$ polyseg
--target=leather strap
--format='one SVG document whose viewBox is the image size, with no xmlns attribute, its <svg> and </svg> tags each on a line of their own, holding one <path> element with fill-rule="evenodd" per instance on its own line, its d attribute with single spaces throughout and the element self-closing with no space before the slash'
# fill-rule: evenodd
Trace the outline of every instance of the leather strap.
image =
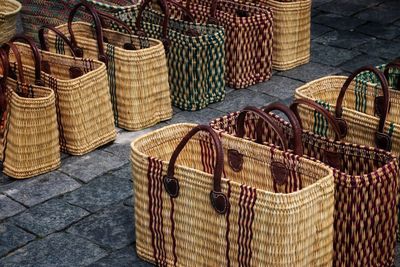
<svg viewBox="0 0 400 267">
<path fill-rule="evenodd" d="M 73 32 L 72 27 L 73 20 L 79 8 L 84 7 L 86 11 L 92 16 L 96 33 L 96 37 L 98 50 L 98 59 L 103 62 L 107 65 L 107 58 L 105 54 L 103 39 L 103 32 L 100 19 L 96 11 L 93 7 L 88 4 L 84 2 L 81 2 L 74 6 L 69 15 L 68 22 L 68 30 L 70 34 L 71 41 L 76 56 L 83 57 L 83 52 L 82 48 L 78 47 L 75 36 Z"/>
<path fill-rule="evenodd" d="M 300 105 L 304 105 L 308 106 L 312 108 L 321 114 L 327 120 L 329 124 L 332 128 L 335 134 L 335 140 L 339 140 L 344 137 L 341 134 L 340 128 L 338 123 L 333 115 L 321 105 L 320 105 L 315 102 L 308 99 L 298 99 L 294 100 L 290 107 L 290 108 L 293 112 L 297 118 L 300 125 L 303 128 L 301 124 L 301 118 L 298 111 L 298 106 Z"/>
<path fill-rule="evenodd" d="M 223 171 L 224 159 L 222 144 L 217 134 L 210 126 L 206 125 L 198 125 L 188 132 L 183 138 L 176 148 L 171 157 L 169 163 L 168 167 L 167 174 L 164 178 L 164 183 L 166 190 L 170 195 L 172 197 L 178 197 L 179 191 L 179 185 L 178 180 L 174 177 L 175 173 L 175 164 L 178 157 L 181 152 L 191 138 L 197 133 L 201 131 L 209 133 L 213 141 L 216 151 L 216 160 L 213 177 L 213 189 L 210 194 L 211 201 L 212 205 L 217 212 L 221 214 L 225 213 L 228 207 L 229 203 L 226 197 L 221 190 L 221 179 Z"/>
<path fill-rule="evenodd" d="M 384 70 L 384 74 L 387 80 L 389 80 L 389 70 L 392 69 L 396 69 L 400 70 L 400 60 L 398 59 L 387 64 Z M 400 74 L 397 81 L 397 86 L 395 86 L 396 90 L 400 90 Z"/>
<path fill-rule="evenodd" d="M 17 41 L 22 41 L 28 44 L 29 44 L 33 54 L 35 69 L 35 84 L 39 86 L 44 86 L 44 82 L 41 79 L 41 58 L 39 50 L 34 41 L 30 38 L 26 36 L 22 35 L 16 35 L 9 41 L 13 43 Z"/>
<path fill-rule="evenodd" d="M 76 56 L 74 51 L 72 42 L 59 30 L 52 26 L 48 25 L 46 26 L 42 26 L 39 30 L 38 34 L 39 40 L 41 47 L 42 50 L 49 51 L 44 34 L 45 29 L 49 29 L 48 30 L 53 32 L 63 40 L 66 45 L 70 48 L 71 53 L 74 57 Z"/>
<path fill-rule="evenodd" d="M 383 97 L 382 101 L 380 101 L 383 107 L 378 109 L 382 110 L 381 111 L 378 130 L 376 134 L 375 142 L 377 147 L 382 149 L 389 150 L 391 149 L 391 140 L 389 136 L 384 133 L 384 128 L 389 108 L 390 99 L 388 85 L 387 81 L 383 73 L 378 70 L 374 67 L 370 66 L 360 68 L 350 75 L 341 88 L 340 93 L 337 100 L 336 105 L 335 115 L 341 129 L 341 137 L 346 135 L 347 124 L 342 118 L 343 109 L 342 106 L 343 101 L 346 91 L 351 83 L 357 75 L 365 71 L 369 71 L 373 73 L 377 76 L 382 88 L 383 93 Z M 377 109 L 377 105 L 375 105 L 375 109 Z"/>
<path fill-rule="evenodd" d="M 2 46 L 3 49 L 6 54 L 7 58 L 9 58 L 9 54 L 10 50 L 11 49 L 15 57 L 17 65 L 18 71 L 18 76 L 17 80 L 22 83 L 25 83 L 25 80 L 23 71 L 23 67 L 21 57 L 21 55 L 17 47 L 14 43 L 8 42 L 9 43 L 4 43 Z M 8 70 L 8 77 L 10 73 L 10 70 Z"/>
<path fill-rule="evenodd" d="M 284 150 L 288 150 L 288 145 L 285 138 L 284 139 L 284 134 L 281 128 L 276 125 L 276 124 L 271 117 L 261 110 L 255 107 L 249 106 L 243 109 L 239 114 L 236 120 L 236 136 L 240 138 L 243 138 L 245 134 L 245 129 L 244 129 L 246 113 L 250 112 L 255 114 L 259 117 L 259 121 L 260 119 L 267 123 L 273 129 L 280 141 Z"/>
<path fill-rule="evenodd" d="M 283 104 L 278 102 L 276 102 L 262 108 L 263 111 L 267 114 L 272 111 L 274 110 L 278 110 L 284 113 L 287 117 L 288 118 L 293 130 L 294 143 L 294 153 L 297 155 L 302 156 L 303 154 L 302 135 L 302 130 L 301 125 L 295 114 L 291 111 L 292 110 Z M 256 126 L 257 136 L 258 142 L 262 142 L 262 128 L 264 121 L 260 119 L 259 119 Z"/>
</svg>

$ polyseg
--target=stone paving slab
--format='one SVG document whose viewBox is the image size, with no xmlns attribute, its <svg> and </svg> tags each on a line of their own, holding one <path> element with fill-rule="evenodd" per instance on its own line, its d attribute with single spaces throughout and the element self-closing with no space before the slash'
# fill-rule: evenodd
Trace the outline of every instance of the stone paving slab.
<svg viewBox="0 0 400 267">
<path fill-rule="evenodd" d="M 0 204 L 1 202 L 0 209 L 0 221 L 8 217 L 10 217 L 21 212 L 25 210 L 25 207 L 22 205 L 12 200 L 6 196 L 1 194 L 0 195 Z"/>
<path fill-rule="evenodd" d="M 6 254 L 19 247 L 21 247 L 30 241 L 34 240 L 36 237 L 33 235 L 11 224 L 5 223 L 1 224 L 0 225 L 0 258 L 6 255 Z"/>
</svg>

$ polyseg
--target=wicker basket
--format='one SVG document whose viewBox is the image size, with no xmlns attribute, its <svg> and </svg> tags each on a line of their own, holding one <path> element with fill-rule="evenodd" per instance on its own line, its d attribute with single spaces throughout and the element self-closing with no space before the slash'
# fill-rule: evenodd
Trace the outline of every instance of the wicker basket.
<svg viewBox="0 0 400 267">
<path fill-rule="evenodd" d="M 6 100 L 8 104 L 2 119 L 0 150 L 3 163 L 3 172 L 7 175 L 19 179 L 27 178 L 57 169 L 60 165 L 60 149 L 58 141 L 59 137 L 55 104 L 55 95 L 51 88 L 24 83 L 24 72 L 19 73 L 21 78 L 18 82 L 10 78 L 7 79 L 8 65 L 7 56 L 5 50 L 0 50 L 1 58 L 3 69 L 3 78 L 4 86 L 2 92 L 2 98 Z"/>
<path fill-rule="evenodd" d="M 221 135 L 222 145 L 217 135 L 209 126 L 197 126 L 190 124 L 179 124 L 166 127 L 136 139 L 131 145 L 132 151 L 131 155 L 135 197 L 136 248 L 139 256 L 144 259 L 160 266 L 294 266 L 332 266 L 333 218 L 333 194 L 334 187 L 332 173 L 325 165 L 275 149 L 267 149 L 261 145 L 225 134 Z M 289 177 L 280 173 L 288 174 L 292 180 L 302 180 L 304 188 L 296 192 L 290 193 L 277 193 L 274 185 Z M 236 151 L 239 159 L 244 159 L 240 170 L 233 170 L 229 163 L 232 159 L 222 155 Z M 202 132 L 195 134 L 198 130 L 211 132 L 211 139 L 209 134 Z"/>
<path fill-rule="evenodd" d="M 283 113 L 289 118 L 289 122 L 274 114 L 270 113 L 275 122 L 284 132 L 287 140 L 293 140 L 293 136 L 301 136 L 303 151 L 308 156 L 323 161 L 328 165 L 332 167 L 335 180 L 335 186 L 334 255 L 333 266 L 393 266 L 395 255 L 397 219 L 398 212 L 396 207 L 398 187 L 398 162 L 396 156 L 388 152 L 373 148 L 337 141 L 340 134 L 339 127 L 333 116 L 321 106 L 309 100 L 299 99 L 294 101 L 292 108 L 296 111 L 297 105 L 305 105 L 316 111 L 314 115 L 329 120 L 331 129 L 335 130 L 335 139 L 326 138 L 305 129 L 301 132 L 301 126 L 295 114 L 287 107 L 279 103 L 274 103 L 263 109 L 267 112 L 277 110 Z M 279 145 L 280 141 L 275 135 L 271 125 L 263 123 L 258 117 L 251 113 L 246 116 L 242 126 L 237 123 L 240 112 L 236 112 L 214 120 L 210 124 L 217 131 L 226 133 L 234 136 L 241 131 L 238 127 L 244 128 L 246 138 Z"/>
<path fill-rule="evenodd" d="M 97 59 L 101 53 L 107 61 L 108 78 L 113 106 L 114 116 L 115 122 L 118 127 L 130 130 L 138 130 L 152 126 L 162 121 L 169 120 L 172 116 L 171 98 L 169 88 L 167 62 L 164 47 L 161 41 L 153 39 L 147 39 L 145 43 L 139 37 L 128 34 L 121 33 L 113 30 L 101 29 L 101 30 L 108 42 L 103 44 L 105 48 L 103 51 L 98 50 L 99 41 L 93 38 L 93 28 L 90 23 L 82 22 L 73 22 L 71 27 L 75 37 L 72 42 L 74 47 L 73 50 L 79 50 L 84 53 L 79 55 L 88 58 Z M 65 42 L 52 32 L 48 36 L 47 40 L 50 51 L 60 53 L 71 54 L 72 50 L 65 46 Z M 55 27 L 63 34 L 69 34 L 68 23 Z M 129 26 L 125 26 L 129 32 Z M 131 50 L 134 46 L 135 50 Z"/>
<path fill-rule="evenodd" d="M 384 72 L 386 78 L 388 82 L 389 89 L 400 91 L 400 60 L 396 60 L 387 64 L 383 64 L 376 67 L 376 68 L 382 72 Z M 356 77 L 357 80 L 361 82 L 368 82 L 373 84 L 374 85 L 379 85 L 379 81 L 376 76 L 369 72 L 364 72 Z"/>
<path fill-rule="evenodd" d="M 8 41 L 12 37 L 16 34 L 16 25 L 17 15 L 20 11 L 22 6 L 21 5 L 18 1 L 14 0 L 0 0 L 0 6 L 2 7 L 0 13 L 0 44 L 1 44 Z"/>
<path fill-rule="evenodd" d="M 225 53 L 226 57 L 225 62 L 225 80 L 228 86 L 235 88 L 244 88 L 267 80 L 271 77 L 272 67 L 273 24 L 272 10 L 264 5 L 252 3 L 244 4 L 223 0 L 218 0 L 216 5 L 212 5 L 215 0 L 186 0 L 186 6 L 195 17 L 197 22 L 208 23 L 217 23 L 225 28 Z"/>
<path fill-rule="evenodd" d="M 99 61 L 77 58 L 55 54 L 39 50 L 39 60 L 34 59 L 31 48 L 27 45 L 22 43 L 16 43 L 21 53 L 27 78 L 31 82 L 38 81 L 54 90 L 56 97 L 57 116 L 60 129 L 60 144 L 62 151 L 66 152 L 73 155 L 83 155 L 95 149 L 116 139 L 116 132 L 114 124 L 111 101 L 109 90 L 105 65 Z M 37 64 L 38 60 L 41 64 Z"/>
</svg>

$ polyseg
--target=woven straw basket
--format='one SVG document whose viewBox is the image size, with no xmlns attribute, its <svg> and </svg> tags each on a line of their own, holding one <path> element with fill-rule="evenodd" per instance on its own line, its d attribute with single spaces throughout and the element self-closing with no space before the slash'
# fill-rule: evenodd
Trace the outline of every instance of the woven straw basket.
<svg viewBox="0 0 400 267">
<path fill-rule="evenodd" d="M 51 88 L 56 93 L 56 104 L 58 121 L 60 129 L 60 142 L 61 150 L 73 155 L 83 155 L 116 139 L 116 130 L 115 130 L 110 96 L 105 65 L 99 61 L 77 58 L 55 54 L 39 50 L 39 60 L 35 60 L 34 54 L 28 45 L 21 43 L 16 43 L 20 51 L 26 72 L 27 79 L 32 82 L 37 81 Z M 41 69 L 44 71 L 36 71 Z"/>
<path fill-rule="evenodd" d="M 84 53 L 80 55 L 88 58 L 97 59 L 102 53 L 107 62 L 108 78 L 113 108 L 115 122 L 118 127 L 130 130 L 138 130 L 149 127 L 157 123 L 170 119 L 172 115 L 171 99 L 169 87 L 167 63 L 164 47 L 161 41 L 153 39 L 147 39 L 146 44 L 136 36 L 122 33 L 112 30 L 101 29 L 101 30 L 108 42 L 104 44 L 104 50 L 99 52 L 98 47 L 98 41 L 93 36 L 93 28 L 90 23 L 82 22 L 72 22 L 72 29 L 74 37 L 73 45 L 75 50 L 79 49 Z M 71 54 L 72 51 L 66 46 L 63 40 L 55 35 L 54 32 L 49 32 L 47 40 L 50 51 L 60 53 Z M 67 23 L 56 27 L 63 34 L 70 36 Z M 129 50 L 132 46 L 136 49 L 134 50 Z M 130 31 L 128 26 L 125 27 Z"/>
<path fill-rule="evenodd" d="M 2 128 L 0 147 L 1 155 L 3 163 L 3 172 L 7 175 L 19 179 L 27 178 L 57 169 L 60 165 L 60 150 L 58 142 L 59 137 L 55 104 L 55 97 L 54 93 L 50 88 L 19 82 L 9 78 L 4 75 L 2 79 L 7 79 L 6 86 L 6 98 L 8 103 L 6 112 L 6 116 L 2 122 L 5 125 Z M 8 65 L 5 52 L 0 50 L 3 68 Z M 23 76 L 23 72 L 19 77 Z"/>
<path fill-rule="evenodd" d="M 14 0 L 0 0 L 0 5 L 2 8 L 0 12 L 0 44 L 1 44 L 7 41 L 16 34 L 16 25 L 17 15 L 20 11 L 22 6 L 21 5 L 18 1 Z"/>
<path fill-rule="evenodd" d="M 197 126 L 190 124 L 177 124 L 160 129 L 137 139 L 131 143 L 132 151 L 131 155 L 135 197 L 136 248 L 140 257 L 159 266 L 328 266 L 332 265 L 333 219 L 333 182 L 332 171 L 324 165 L 313 161 L 225 134 L 221 134 L 222 146 L 216 133 L 208 126 Z M 302 179 L 304 189 L 291 193 L 275 193 L 278 180 L 272 178 L 288 178 L 288 176 L 275 175 L 281 171 L 289 175 L 292 180 Z M 241 170 L 233 170 L 229 163 L 231 159 L 224 157 L 230 151 L 236 151 L 242 158 Z"/>
<path fill-rule="evenodd" d="M 214 4 L 215 0 L 186 0 L 186 6 L 195 17 L 197 22 L 208 23 L 216 23 L 224 27 L 225 31 L 225 80 L 228 86 L 235 88 L 244 88 L 269 79 L 272 71 L 273 18 L 272 10 L 264 5 L 252 3 L 242 4 L 231 1 L 219 0 Z"/>
<path fill-rule="evenodd" d="M 77 2 L 76 0 L 19 0 L 22 4 L 22 18 L 24 33 L 30 37 L 37 39 L 37 32 L 40 27 L 44 25 L 50 25 L 55 26 L 67 22 L 69 12 Z M 88 1 L 105 11 L 112 13 L 119 12 L 130 12 L 130 10 L 135 8 L 138 4 L 132 4 L 132 0 L 103 0 L 99 1 L 93 0 L 86 0 Z M 78 18 L 85 21 L 91 17 L 84 13 L 78 14 Z"/>
<path fill-rule="evenodd" d="M 263 109 L 267 111 L 277 110 L 284 113 L 289 118 L 289 122 L 274 114 L 270 113 L 274 123 L 283 130 L 287 140 L 293 140 L 293 136 L 301 136 L 303 150 L 306 156 L 315 158 L 322 161 L 332 167 L 335 180 L 335 188 L 334 251 L 333 266 L 392 266 L 394 262 L 396 239 L 397 217 L 397 193 L 399 188 L 398 179 L 398 164 L 396 156 L 388 152 L 373 148 L 351 144 L 324 137 L 307 130 L 302 130 L 298 118 L 289 108 L 279 103 L 274 103 Z M 255 115 L 251 113 L 246 116 L 244 121 L 245 137 L 262 142 L 280 144 L 279 139 L 275 136 L 271 125 L 266 124 Z M 209 124 L 218 131 L 236 136 L 238 132 L 237 122 L 240 112 L 236 112 L 214 120 Z M 309 103 L 308 100 L 300 99 L 294 102 L 292 108 L 296 111 L 297 105 L 306 105 L 313 109 L 321 111 L 320 118 L 327 117 L 331 128 L 336 130 L 336 138 L 338 134 L 338 126 L 332 115 L 314 102 Z"/>
<path fill-rule="evenodd" d="M 388 82 L 389 89 L 400 91 L 400 61 L 399 59 L 394 61 L 387 64 L 383 64 L 376 67 L 376 68 L 382 72 L 384 72 L 386 78 Z M 374 85 L 379 85 L 379 81 L 376 76 L 372 74 L 369 72 L 364 72 L 356 77 L 356 79 L 362 82 L 369 82 L 373 84 Z"/>
</svg>

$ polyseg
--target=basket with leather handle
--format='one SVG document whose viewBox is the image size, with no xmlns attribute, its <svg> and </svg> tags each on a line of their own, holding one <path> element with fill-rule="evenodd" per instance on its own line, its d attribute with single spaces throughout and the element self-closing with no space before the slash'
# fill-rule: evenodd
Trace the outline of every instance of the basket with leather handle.
<svg viewBox="0 0 400 267">
<path fill-rule="evenodd" d="M 213 103 L 218 102 L 223 100 L 225 96 L 225 82 L 224 78 L 225 68 L 225 48 L 224 50 L 225 38 L 224 30 L 221 26 L 195 23 L 193 15 L 183 6 L 178 2 L 170 0 L 162 0 L 158 1 L 160 6 L 150 0 L 144 0 L 139 10 L 133 17 L 119 17 L 142 37 L 146 36 L 162 40 L 166 49 L 168 62 L 169 76 L 169 80 L 173 105 L 183 110 L 199 110 L 204 108 Z M 172 13 L 178 10 L 184 14 L 187 20 L 180 20 L 172 18 Z"/>
<path fill-rule="evenodd" d="M 186 0 L 186 6 L 195 17 L 198 22 L 207 23 L 214 23 L 223 26 L 225 30 L 225 80 L 228 86 L 235 88 L 244 88 L 267 80 L 271 77 L 272 71 L 273 20 L 272 10 L 263 4 L 249 3 L 239 3 L 234 1 L 220 0 Z"/>
<path fill-rule="evenodd" d="M 7 175 L 17 179 L 22 179 L 36 176 L 57 169 L 60 165 L 60 157 L 59 136 L 55 103 L 55 96 L 53 91 L 48 87 L 36 85 L 25 80 L 25 75 L 18 50 L 13 44 L 5 43 L 0 50 L 0 59 L 2 67 L 2 76 L 0 80 L 0 102 L 1 106 L 0 145 L 0 153 L 3 164 L 3 172 Z M 16 64 L 19 70 L 15 80 L 10 77 L 8 55 L 10 49 L 16 58 Z"/>
<path fill-rule="evenodd" d="M 140 257 L 159 266 L 263 266 L 332 266 L 332 261 L 334 184 L 331 170 L 321 163 L 306 159 L 304 157 L 261 145 L 223 133 L 218 134 L 208 126 L 198 126 L 191 124 L 176 124 L 160 129 L 136 139 L 131 145 L 132 150 L 131 155 L 135 202 L 136 248 Z M 277 136 L 282 136 L 282 131 L 276 127 Z M 264 119 L 272 123 L 272 118 L 264 115 Z M 283 138 L 281 146 L 287 143 Z"/>
<path fill-rule="evenodd" d="M 116 139 L 116 133 L 113 116 L 110 94 L 108 86 L 106 67 L 103 63 L 97 60 L 85 59 L 61 55 L 39 50 L 33 42 L 28 38 L 21 36 L 17 36 L 12 40 L 28 42 L 29 45 L 19 42 L 15 42 L 22 56 L 22 60 L 26 74 L 26 79 L 30 82 L 44 85 L 50 88 L 55 92 L 56 100 L 57 117 L 60 131 L 60 146 L 62 151 L 74 155 L 82 155 L 91 151 Z"/>
<path fill-rule="evenodd" d="M 161 41 L 153 39 L 143 39 L 137 36 L 133 36 L 130 28 L 121 21 L 103 12 L 99 13 L 89 5 L 83 2 L 76 5 L 71 11 L 68 22 L 55 28 L 62 33 L 49 32 L 46 37 L 43 33 L 40 38 L 43 49 L 47 48 L 53 52 L 64 54 L 72 54 L 71 50 L 65 47 L 65 39 L 59 36 L 65 35 L 69 37 L 74 51 L 77 56 L 94 59 L 99 59 L 107 64 L 108 78 L 113 106 L 114 119 L 117 126 L 129 130 L 138 130 L 149 127 L 171 118 L 172 114 L 171 100 L 168 79 L 167 62 L 163 45 Z M 81 6 L 90 13 L 94 20 L 95 34 L 91 24 L 80 21 L 72 22 L 75 15 Z M 104 19 L 110 20 L 122 27 L 126 33 L 122 33 L 114 30 L 106 29 L 102 27 Z"/>
<path fill-rule="evenodd" d="M 394 263 L 396 240 L 397 219 L 398 213 L 396 206 L 399 186 L 397 179 L 399 170 L 396 156 L 386 151 L 360 145 L 352 144 L 340 141 L 340 128 L 333 115 L 322 106 L 310 100 L 304 99 L 296 99 L 290 108 L 280 103 L 274 103 L 261 109 L 270 115 L 283 131 L 286 139 L 290 141 L 289 146 L 296 152 L 300 146 L 294 146 L 294 137 L 301 135 L 302 145 L 305 156 L 322 161 L 332 168 L 335 181 L 335 186 L 334 249 L 333 266 L 392 266 Z M 302 129 L 302 124 L 297 112 L 298 106 L 306 106 L 314 110 L 321 118 L 326 119 L 335 135 L 331 138 L 324 137 L 313 132 L 309 129 Z M 258 120 L 255 116 L 249 116 L 245 118 L 246 138 L 250 138 L 258 143 L 275 144 L 280 145 L 280 140 L 273 135 L 273 129 L 262 120 Z M 237 131 L 235 122 L 239 113 L 235 113 L 214 120 L 210 125 L 215 129 L 235 136 Z M 278 111 L 284 113 L 290 121 L 269 112 Z"/>
<path fill-rule="evenodd" d="M 0 12 L 0 44 L 6 42 L 12 37 L 16 34 L 17 26 L 17 15 L 20 11 L 22 6 L 21 5 L 18 1 L 14 0 L 0 0 L 0 4 L 2 8 Z"/>
<path fill-rule="evenodd" d="M 376 67 L 379 70 L 383 72 L 388 82 L 389 89 L 400 91 L 400 59 L 397 59 L 392 61 L 387 64 L 383 64 Z M 379 81 L 375 75 L 371 75 L 371 73 L 369 72 L 365 72 L 357 76 L 357 81 L 361 82 L 357 85 L 360 86 L 364 86 L 365 83 L 371 83 L 375 85 L 379 86 Z"/>
</svg>

